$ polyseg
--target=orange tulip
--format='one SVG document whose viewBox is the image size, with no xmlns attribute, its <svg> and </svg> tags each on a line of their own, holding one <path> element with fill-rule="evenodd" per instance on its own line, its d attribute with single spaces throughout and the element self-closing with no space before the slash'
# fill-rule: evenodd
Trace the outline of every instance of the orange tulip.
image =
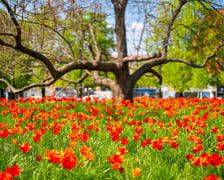
<svg viewBox="0 0 224 180">
<path fill-rule="evenodd" d="M 136 177 L 139 177 L 141 174 L 141 169 L 139 167 L 135 167 L 137 168 L 131 170 L 132 174 Z"/>
</svg>

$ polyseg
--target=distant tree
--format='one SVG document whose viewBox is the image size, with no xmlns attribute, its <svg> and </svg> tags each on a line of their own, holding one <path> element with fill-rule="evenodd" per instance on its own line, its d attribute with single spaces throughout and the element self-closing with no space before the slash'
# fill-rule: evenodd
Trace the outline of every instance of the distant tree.
<svg viewBox="0 0 224 180">
<path fill-rule="evenodd" d="M 206 9 L 198 3 L 194 3 L 184 6 L 179 14 L 179 18 L 177 18 L 173 28 L 173 35 L 170 41 L 171 46 L 169 48 L 169 52 L 168 56 L 172 58 L 179 57 L 190 60 L 190 62 L 197 63 L 201 62 L 205 56 L 207 56 L 212 53 L 211 49 L 219 44 L 223 34 L 224 34 L 223 24 L 221 23 L 223 18 L 222 15 L 213 10 Z M 213 82 L 211 77 L 217 76 L 213 74 L 220 73 L 220 68 L 215 61 L 215 57 L 214 59 L 208 62 L 207 72 L 203 69 L 195 69 L 190 67 L 185 64 L 175 63 L 169 63 L 162 66 L 162 74 L 163 83 L 175 89 L 182 97 L 183 91 L 188 90 L 192 87 L 197 88 L 205 88 L 209 84 L 215 84 L 216 79 L 215 77 Z M 169 2 L 171 3 L 164 2 L 160 11 L 161 13 L 157 20 L 159 25 L 155 27 L 153 31 L 153 35 L 150 40 L 146 38 L 145 42 L 151 42 L 148 47 L 149 50 L 155 46 L 152 42 L 158 42 L 162 42 L 161 35 L 165 30 L 161 27 L 167 22 L 165 16 L 171 16 L 170 11 L 175 5 L 178 2 L 174 1 Z"/>
</svg>

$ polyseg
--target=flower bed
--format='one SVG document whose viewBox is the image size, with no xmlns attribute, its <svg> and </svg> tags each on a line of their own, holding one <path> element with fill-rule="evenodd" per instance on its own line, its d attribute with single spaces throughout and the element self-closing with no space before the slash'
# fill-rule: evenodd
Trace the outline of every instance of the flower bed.
<svg viewBox="0 0 224 180">
<path fill-rule="evenodd" d="M 128 101 L 103 100 L 86 98 L 84 101 L 73 98 L 65 99 L 44 98 L 42 102 L 34 99 L 20 99 L 16 101 L 7 101 L 1 98 L 0 107 L 0 179 L 113 179 L 190 179 L 219 179 L 224 178 L 223 160 L 224 140 L 223 126 L 224 106 L 224 101 L 216 99 L 187 99 L 183 98 L 175 99 L 156 99 L 143 97 L 135 98 L 133 104 Z"/>
</svg>

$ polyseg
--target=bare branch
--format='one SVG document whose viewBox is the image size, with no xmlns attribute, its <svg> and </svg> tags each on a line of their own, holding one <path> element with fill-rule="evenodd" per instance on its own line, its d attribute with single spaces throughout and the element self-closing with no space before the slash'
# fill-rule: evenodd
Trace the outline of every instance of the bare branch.
<svg viewBox="0 0 224 180">
<path fill-rule="evenodd" d="M 182 26 L 186 28 L 191 31 L 194 35 L 196 35 L 198 39 L 202 42 L 203 42 L 200 37 L 199 35 L 198 37 L 198 35 L 193 29 L 188 26 L 185 25 L 181 23 L 171 29 L 172 30 L 176 29 L 177 27 Z"/>
<path fill-rule="evenodd" d="M 16 20 L 14 12 L 9 5 L 7 1 L 3 0 L 2 1 L 5 6 L 6 6 L 7 10 L 10 15 L 11 19 L 16 27 L 17 31 L 17 35 L 15 37 L 16 42 L 16 46 L 13 46 L 13 45 L 6 42 L 1 39 L 0 40 L 0 45 L 1 45 L 12 48 L 21 52 L 25 54 L 27 54 L 34 58 L 38 59 L 44 63 L 48 68 L 52 76 L 56 77 L 58 74 L 58 73 L 51 62 L 50 63 L 49 59 L 42 54 L 39 53 L 35 51 L 23 46 L 21 43 L 21 28 L 17 20 Z"/>
<path fill-rule="evenodd" d="M 151 68 L 148 72 L 152 73 L 152 74 L 156 79 L 157 81 L 161 86 L 162 82 L 162 78 L 161 74 L 160 74 L 156 71 L 152 69 Z M 146 74 L 145 74 L 146 76 L 148 75 Z"/>
<path fill-rule="evenodd" d="M 24 21 L 22 22 L 28 23 L 40 25 L 44 25 L 42 26 L 46 27 L 50 29 L 63 39 L 67 44 L 68 45 L 70 50 L 72 54 L 73 60 L 74 60 L 75 55 L 74 54 L 72 46 L 68 40 L 60 33 L 54 28 L 51 27 L 51 26 L 41 23 L 29 21 Z"/>
<path fill-rule="evenodd" d="M 137 48 L 137 57 L 139 55 L 139 51 L 142 43 L 143 36 L 145 29 L 146 24 L 148 20 L 147 16 L 145 14 L 145 18 L 142 30 L 141 31 L 140 37 Z"/>
<path fill-rule="evenodd" d="M 3 0 L 2 1 L 5 6 L 6 6 L 7 10 L 10 15 L 10 17 L 15 26 L 17 31 L 17 36 L 16 34 L 15 38 L 17 45 L 20 45 L 21 43 L 21 27 L 18 22 L 15 16 L 14 12 L 9 5 L 7 1 Z"/>
<path fill-rule="evenodd" d="M 53 79 L 53 77 L 49 77 L 44 79 L 41 81 L 43 83 L 48 81 L 52 79 Z"/>
<path fill-rule="evenodd" d="M 59 70 L 60 74 L 63 75 L 68 72 L 77 69 L 84 69 L 93 70 L 106 71 L 110 71 L 115 73 L 117 72 L 117 68 L 116 63 L 108 61 L 109 62 L 92 61 L 80 61 L 76 62 L 72 62 L 65 65 L 61 68 Z"/>
<path fill-rule="evenodd" d="M 144 64 L 140 67 L 134 72 L 131 75 L 131 81 L 135 83 L 141 76 L 150 70 L 151 70 L 152 67 L 159 65 L 165 64 L 169 62 L 177 62 L 186 64 L 192 67 L 198 68 L 202 68 L 206 66 L 207 62 L 212 58 L 215 57 L 219 49 L 224 46 L 224 44 L 222 44 L 217 47 L 216 48 L 213 53 L 205 58 L 204 62 L 200 65 L 195 64 L 187 60 L 183 59 L 179 59 L 163 57 L 151 59 L 151 60 Z"/>
<path fill-rule="evenodd" d="M 89 29 L 94 43 L 97 55 L 96 60 L 99 61 L 100 61 L 101 57 L 101 51 L 96 40 L 96 37 L 94 32 L 93 27 L 90 23 L 88 26 L 89 26 Z"/>
<path fill-rule="evenodd" d="M 218 65 L 221 69 L 223 72 L 224 70 L 223 65 L 220 63 L 217 57 L 215 57 L 215 59 Z"/>
<path fill-rule="evenodd" d="M 104 78 L 97 76 L 93 76 L 95 75 L 91 73 L 87 70 L 84 71 L 87 73 L 90 77 L 91 75 L 91 77 L 93 80 L 94 84 L 101 86 L 107 87 L 107 88 L 111 89 L 111 85 L 112 87 L 114 83 L 114 81 L 108 78 Z"/>
<path fill-rule="evenodd" d="M 70 83 L 76 84 L 81 83 L 88 77 L 88 74 L 87 73 L 79 79 L 75 81 L 74 80 L 70 80 L 66 78 L 61 77 L 60 79 L 64 81 L 66 81 Z"/>
<path fill-rule="evenodd" d="M 39 60 L 45 64 L 49 70 L 52 76 L 54 77 L 58 76 L 58 72 L 57 71 L 53 65 L 47 57 L 42 54 L 28 48 L 21 45 L 20 46 L 12 47 L 17 50 L 18 50 L 23 53 L 26 54 L 30 55 L 32 57 Z M 1 45 L 1 40 L 0 43 Z"/>
<path fill-rule="evenodd" d="M 15 79 L 26 75 L 30 75 L 31 77 L 31 75 L 36 76 L 33 72 L 26 72 L 28 73 L 23 73 L 17 76 L 12 77 L 12 79 Z"/>
<path fill-rule="evenodd" d="M 31 88 L 42 86 L 48 86 L 54 83 L 57 79 L 51 79 L 50 81 L 43 83 L 36 83 L 19 89 L 14 88 L 7 80 L 0 78 L 0 81 L 5 83 L 11 91 L 15 94 L 22 92 Z"/>
<path fill-rule="evenodd" d="M 167 51 L 169 43 L 169 40 L 172 29 L 172 27 L 180 11 L 183 6 L 187 1 L 185 0 L 179 0 L 179 2 L 173 14 L 172 15 L 171 19 L 170 19 L 166 28 L 164 40 L 163 38 L 163 41 L 162 56 L 165 57 L 167 56 Z"/>
<path fill-rule="evenodd" d="M 136 56 L 126 57 L 121 60 L 121 61 L 126 63 L 129 62 L 136 62 L 148 60 L 156 58 L 161 57 L 161 53 L 159 52 L 157 53 L 155 53 L 152 55 Z"/>
<path fill-rule="evenodd" d="M 149 77 L 154 77 L 154 75 L 152 74 L 144 74 L 144 76 Z"/>
<path fill-rule="evenodd" d="M 131 82 L 136 83 L 139 79 L 140 77 L 146 73 L 151 70 L 151 68 L 156 66 L 159 65 L 165 64 L 169 62 L 168 61 L 165 57 L 161 57 L 157 58 L 154 58 L 149 61 L 148 61 L 141 66 L 134 72 L 132 73 L 130 77 L 131 81 Z"/>
<path fill-rule="evenodd" d="M 11 79 L 12 77 L 11 73 L 9 73 L 0 69 L 0 71 L 2 74 L 6 74 L 5 75 L 10 77 Z"/>
<path fill-rule="evenodd" d="M 200 65 L 195 64 L 190 62 L 187 60 L 183 59 L 167 58 L 165 59 L 169 62 L 177 62 L 186 64 L 192 67 L 198 68 L 202 68 L 206 66 L 207 62 L 212 58 L 215 57 L 219 49 L 224 46 L 224 42 L 223 44 L 221 44 L 218 46 L 216 48 L 213 53 L 205 58 L 203 63 Z"/>
<path fill-rule="evenodd" d="M 15 38 L 15 35 L 10 33 L 0 33 L 0 35 L 7 36 L 11 36 Z"/>
<path fill-rule="evenodd" d="M 208 9 L 204 3 L 203 2 L 207 3 L 207 5 L 208 3 L 210 7 L 213 7 L 211 8 L 217 12 L 217 13 L 223 17 L 224 17 L 224 15 L 221 13 L 220 12 L 218 9 L 222 8 L 223 10 L 224 6 L 219 4 L 218 4 L 211 1 L 203 0 L 198 0 L 198 1 L 203 7 L 204 9 L 211 10 L 209 9 Z M 217 7 L 219 8 L 216 8 Z"/>
<path fill-rule="evenodd" d="M 92 47 L 88 42 L 89 41 L 85 41 L 86 46 L 87 45 L 89 52 L 90 56 L 92 60 L 96 60 L 96 58 L 93 50 Z"/>
<path fill-rule="evenodd" d="M 13 45 L 6 42 L 1 39 L 0 40 L 0 45 L 6 46 L 7 47 L 14 48 L 14 46 Z"/>
</svg>

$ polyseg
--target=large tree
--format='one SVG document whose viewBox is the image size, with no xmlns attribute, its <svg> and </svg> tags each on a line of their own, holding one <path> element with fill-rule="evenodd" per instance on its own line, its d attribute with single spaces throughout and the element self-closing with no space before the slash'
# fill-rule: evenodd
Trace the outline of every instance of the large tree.
<svg viewBox="0 0 224 180">
<path fill-rule="evenodd" d="M 97 16 L 93 21 L 83 21 L 83 8 L 94 8 L 98 11 L 102 11 L 99 3 L 94 2 L 77 1 L 73 0 L 69 1 L 47 1 L 42 5 L 43 1 L 28 1 L 24 0 L 18 1 L 11 1 L 1 0 L 0 2 L 5 8 L 10 18 L 10 22 L 2 20 L 6 28 L 0 29 L 0 45 L 13 49 L 30 56 L 37 62 L 41 62 L 48 71 L 49 77 L 42 82 L 29 85 L 20 89 L 16 89 L 4 79 L 0 79 L 8 85 L 15 94 L 29 88 L 39 86 L 43 86 L 52 84 L 67 73 L 79 69 L 84 70 L 93 80 L 94 84 L 106 87 L 112 90 L 113 95 L 115 99 L 127 99 L 132 100 L 133 96 L 133 88 L 137 81 L 145 74 L 149 72 L 158 77 L 159 73 L 155 71 L 155 67 L 171 62 L 176 62 L 183 63 L 189 66 L 197 68 L 204 68 L 210 59 L 217 57 L 219 50 L 224 44 L 220 43 L 217 47 L 214 47 L 211 54 L 204 57 L 203 61 L 196 64 L 191 61 L 180 57 L 168 57 L 171 38 L 175 23 L 183 7 L 196 3 L 206 8 L 210 6 L 214 8 L 214 4 L 205 0 L 176 0 L 175 7 L 172 8 L 171 15 L 167 17 L 164 27 L 164 32 L 159 52 L 154 52 L 150 55 L 138 56 L 128 56 L 127 47 L 126 28 L 125 15 L 132 16 L 125 11 L 128 4 L 136 3 L 135 1 L 127 0 L 111 0 L 114 9 L 117 58 L 110 58 L 103 50 L 104 45 L 102 41 L 98 41 L 97 37 L 101 35 L 94 25 L 101 22 L 101 17 Z M 52 30 L 52 40 L 44 44 L 53 43 L 56 54 L 60 54 L 57 58 L 64 60 L 57 63 L 51 59 L 43 49 L 37 44 L 33 46 L 25 40 L 24 36 L 28 33 L 32 33 L 33 28 L 28 29 L 23 27 L 28 23 L 34 27 L 39 25 Z M 81 29 L 79 34 L 72 32 L 71 35 L 82 37 L 79 42 L 81 52 L 83 47 L 87 48 L 89 53 L 88 58 L 84 57 L 85 53 L 79 52 L 72 45 L 65 35 L 67 31 L 66 23 L 60 24 L 57 19 L 60 14 L 63 17 L 69 17 L 68 12 L 75 20 L 75 25 Z M 158 6 L 167 1 L 162 0 L 160 1 L 140 1 L 151 5 L 146 7 L 151 7 Z M 114 73 L 114 80 L 109 78 L 101 77 L 99 71 Z M 135 69 L 131 69 L 130 63 L 136 62 L 142 64 Z M 61 49 L 57 49 L 61 43 L 60 37 L 64 42 L 67 50 Z M 46 24 L 46 18 L 52 18 L 52 24 Z M 29 15 L 36 16 L 36 20 L 29 21 Z M 62 57 L 66 53 L 71 56 Z M 159 11 L 151 11 L 156 14 Z M 41 11 L 44 6 L 44 12 Z M 154 14 L 154 18 L 158 17 Z M 8 24 L 11 28 L 7 27 Z M 40 40 L 38 39 L 36 43 Z"/>
</svg>

